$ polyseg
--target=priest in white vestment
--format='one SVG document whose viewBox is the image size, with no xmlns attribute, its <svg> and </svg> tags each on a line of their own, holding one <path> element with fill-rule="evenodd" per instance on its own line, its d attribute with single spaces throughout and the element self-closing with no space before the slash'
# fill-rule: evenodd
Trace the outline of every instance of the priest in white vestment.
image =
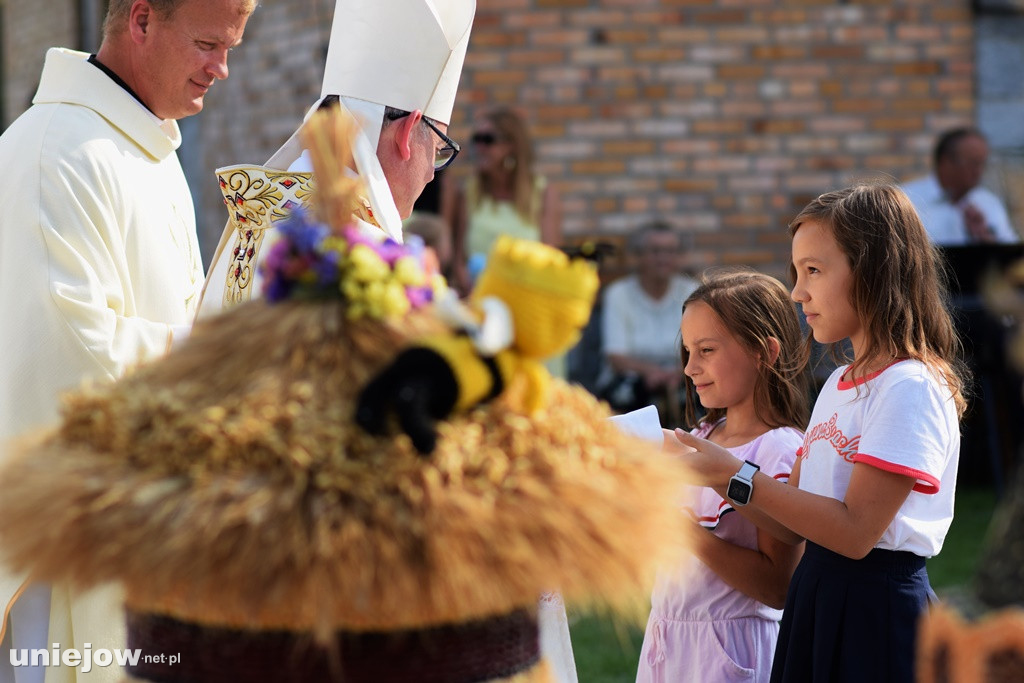
<svg viewBox="0 0 1024 683">
<path fill-rule="evenodd" d="M 175 119 L 199 112 L 205 92 L 215 80 L 227 77 L 227 51 L 239 41 L 253 6 L 253 0 L 179 0 L 170 16 L 161 15 L 145 0 L 118 0 L 110 4 L 103 45 L 95 56 L 54 47 L 49 50 L 33 105 L 0 136 L 0 163 L 8 176 L 0 191 L 4 214 L 0 240 L 0 311 L 4 324 L 0 337 L 0 443 L 53 423 L 59 414 L 59 395 L 87 381 L 110 381 L 133 365 L 163 354 L 176 339 L 187 334 L 197 309 L 203 278 L 192 200 L 175 151 L 182 141 Z M 66 587 L 32 584 L 23 577 L 0 568 L 0 605 L 3 646 L 0 650 L 0 683 L 98 681 L 119 680 L 119 668 L 94 666 L 87 674 L 82 666 L 12 667 L 10 648 L 84 649 L 123 648 L 124 620 L 114 588 L 72 598 Z"/>
</svg>

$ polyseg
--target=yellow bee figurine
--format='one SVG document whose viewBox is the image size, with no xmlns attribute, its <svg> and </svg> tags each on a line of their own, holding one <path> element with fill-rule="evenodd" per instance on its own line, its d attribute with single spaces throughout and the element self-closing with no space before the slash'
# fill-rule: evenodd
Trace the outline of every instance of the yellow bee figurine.
<svg viewBox="0 0 1024 683">
<path fill-rule="evenodd" d="M 496 243 L 466 305 L 450 298 L 437 304 L 437 314 L 453 328 L 450 334 L 423 338 L 404 351 L 362 390 L 357 406 L 356 422 L 371 434 L 384 435 L 388 412 L 394 411 L 402 428 L 418 451 L 426 455 L 434 451 L 437 438 L 435 422 L 498 396 L 514 382 L 523 382 L 522 392 L 516 394 L 520 409 L 526 414 L 534 413 L 545 405 L 550 375 L 540 362 L 575 345 L 589 318 L 599 284 L 594 264 L 581 259 L 571 259 L 559 250 L 541 243 L 503 237 Z"/>
</svg>

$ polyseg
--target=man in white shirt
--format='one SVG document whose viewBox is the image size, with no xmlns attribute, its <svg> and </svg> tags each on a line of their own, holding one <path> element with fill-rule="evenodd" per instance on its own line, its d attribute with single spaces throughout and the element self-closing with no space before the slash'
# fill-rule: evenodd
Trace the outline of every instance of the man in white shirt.
<svg viewBox="0 0 1024 683">
<path fill-rule="evenodd" d="M 182 141 L 176 120 L 199 112 L 208 88 L 228 75 L 227 54 L 239 43 L 255 0 L 110 0 L 103 41 L 95 56 L 55 47 L 48 52 L 34 104 L 0 136 L 0 161 L 9 179 L 0 188 L 5 220 L 0 235 L 0 313 L 4 322 L 0 340 L 0 442 L 56 420 L 61 392 L 76 388 L 84 379 L 113 380 L 133 364 L 164 354 L 174 339 L 187 333 L 194 316 L 203 279 L 192 201 L 175 151 Z M 46 648 L 123 647 L 123 619 L 119 605 L 103 593 L 72 600 L 66 587 L 31 584 L 9 571 L 0 571 L 0 634 L 0 683 L 34 681 L 117 680 L 118 667 L 95 668 L 87 675 L 74 666 L 11 667 L 9 649 Z"/>
<path fill-rule="evenodd" d="M 597 383 L 597 393 L 619 410 L 631 410 L 677 394 L 682 378 L 679 333 L 683 303 L 699 283 L 680 273 L 680 262 L 683 255 L 683 235 L 663 221 L 654 221 L 641 227 L 629 237 L 628 247 L 636 263 L 633 274 L 609 285 L 603 295 L 602 320 L 602 349 L 606 365 Z M 669 414 L 678 409 L 679 405 L 667 405 Z M 671 416 L 663 412 L 663 419 Z"/>
<path fill-rule="evenodd" d="M 937 142 L 934 152 L 934 174 L 906 183 L 903 187 L 917 210 L 925 227 L 935 244 L 949 246 L 977 243 L 1010 243 L 1020 241 L 1019 236 L 1011 225 L 1006 208 L 995 194 L 979 185 L 988 160 L 989 148 L 985 138 L 978 130 L 971 128 L 957 128 L 942 135 Z"/>
</svg>

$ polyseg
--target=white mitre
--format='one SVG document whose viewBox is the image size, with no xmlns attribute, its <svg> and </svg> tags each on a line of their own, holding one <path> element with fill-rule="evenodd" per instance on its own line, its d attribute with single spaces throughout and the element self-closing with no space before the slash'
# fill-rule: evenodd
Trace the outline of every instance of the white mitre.
<svg viewBox="0 0 1024 683">
<path fill-rule="evenodd" d="M 402 222 L 376 153 L 386 106 L 407 111 L 421 110 L 428 119 L 449 124 L 475 12 L 476 0 L 337 0 L 320 97 L 304 117 L 308 120 L 328 95 L 335 95 L 360 124 L 361 133 L 353 142 L 353 155 L 357 172 L 365 183 L 371 218 L 389 238 L 402 242 Z M 305 161 L 297 129 L 263 167 L 247 166 L 217 169 L 226 202 L 233 214 L 218 246 L 204 287 L 198 316 L 202 317 L 257 296 L 260 290 L 259 257 L 277 233 L 271 224 L 295 203 L 304 204 L 309 196 L 309 164 Z M 265 191 L 269 183 L 277 188 L 269 194 Z M 236 207 L 252 207 L 253 211 L 236 211 Z"/>
<path fill-rule="evenodd" d="M 377 222 L 387 235 L 400 242 L 402 238 L 401 220 L 376 155 L 385 106 L 408 111 L 421 110 L 426 117 L 447 125 L 450 121 L 475 12 L 475 0 L 337 0 L 320 99 L 307 115 L 307 119 L 327 95 L 338 95 L 341 103 L 360 123 L 363 135 L 355 142 L 354 157 L 359 174 L 367 185 L 368 198 Z M 272 159 L 270 165 L 295 170 L 312 170 L 307 166 L 294 166 L 297 144 L 286 143 Z"/>
</svg>

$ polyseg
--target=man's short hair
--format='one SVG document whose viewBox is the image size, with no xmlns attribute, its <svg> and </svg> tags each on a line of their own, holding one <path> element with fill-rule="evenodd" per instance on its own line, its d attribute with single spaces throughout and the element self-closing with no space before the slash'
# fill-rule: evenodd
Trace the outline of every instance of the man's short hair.
<svg viewBox="0 0 1024 683">
<path fill-rule="evenodd" d="M 136 0 L 109 0 L 108 9 L 103 25 L 103 32 L 104 38 L 125 29 L 131 8 Z M 155 12 L 164 20 L 169 19 L 174 13 L 186 0 L 147 0 Z M 251 13 L 254 7 L 258 4 L 258 0 L 246 0 L 246 10 Z"/>
<path fill-rule="evenodd" d="M 951 158 L 955 155 L 957 146 L 961 140 L 971 137 L 976 137 L 986 141 L 985 137 L 977 128 L 964 126 L 952 129 L 942 134 L 935 143 L 933 161 L 936 166 L 944 159 Z"/>
<path fill-rule="evenodd" d="M 639 254 L 644 248 L 648 236 L 652 234 L 670 234 L 676 237 L 680 250 L 690 249 L 688 236 L 677 230 L 666 220 L 658 218 L 642 224 L 627 237 L 627 247 L 632 255 Z"/>
<path fill-rule="evenodd" d="M 108 10 L 103 25 L 103 32 L 105 37 L 124 28 L 135 0 L 109 0 Z M 169 18 L 174 12 L 185 0 L 147 0 L 153 8 L 163 19 Z"/>
</svg>

